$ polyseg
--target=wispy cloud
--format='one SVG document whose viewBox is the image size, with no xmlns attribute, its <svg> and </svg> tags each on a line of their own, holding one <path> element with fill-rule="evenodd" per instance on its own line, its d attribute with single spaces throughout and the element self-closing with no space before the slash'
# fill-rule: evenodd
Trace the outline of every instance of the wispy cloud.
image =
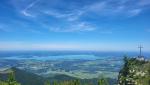
<svg viewBox="0 0 150 85">
<path fill-rule="evenodd" d="M 58 4 L 62 4 L 66 3 L 60 0 L 59 0 L 55 2 L 51 1 L 50 5 L 48 1 L 37 0 L 30 0 L 33 2 L 28 3 L 21 11 L 21 12 L 23 15 L 32 17 L 34 15 L 30 13 L 32 13 L 36 14 L 37 12 L 38 14 L 42 12 L 51 16 L 53 16 L 59 18 L 66 18 L 71 21 L 77 19 L 85 14 L 89 14 L 91 12 L 101 15 L 101 16 L 106 15 L 111 15 L 109 16 L 116 15 L 127 15 L 132 14 L 130 15 L 135 16 L 139 14 L 150 4 L 150 2 L 149 0 L 133 1 L 127 0 L 121 1 L 123 0 L 117 1 L 112 0 L 98 1 L 94 1 L 90 4 L 85 4 L 82 6 L 76 8 L 72 8 L 76 6 L 76 5 L 71 3 L 72 5 L 65 6 L 63 10 L 59 9 L 58 10 L 59 6 Z M 46 2 L 48 3 L 44 3 L 44 5 L 41 3 Z M 20 4 L 24 4 L 23 1 L 22 3 L 18 3 Z M 75 3 L 79 3 L 81 2 L 77 2 Z M 54 4 L 52 4 L 52 3 L 56 3 Z M 59 12 L 62 11 L 64 12 Z M 31 9 L 33 10 L 30 10 Z"/>
<path fill-rule="evenodd" d="M 26 10 L 22 10 L 21 13 L 25 16 L 33 17 L 33 15 L 29 14 Z"/>
<path fill-rule="evenodd" d="M 135 4 L 137 3 L 131 3 L 133 2 L 126 1 L 123 3 L 120 1 L 116 2 L 110 1 L 106 0 L 108 1 L 98 2 L 87 7 L 88 8 L 89 8 L 87 12 L 93 12 L 102 16 L 112 16 L 110 17 L 115 16 L 121 16 L 119 15 L 124 16 L 132 16 L 132 17 L 137 15 L 141 13 L 143 10 L 141 10 L 145 8 L 142 7 Z"/>
<path fill-rule="evenodd" d="M 21 13 L 25 16 L 33 17 L 34 16 L 27 11 L 34 6 L 39 0 L 36 0 L 34 1 L 28 5 L 22 10 L 21 9 Z"/>
<path fill-rule="evenodd" d="M 25 1 L 24 1 L 20 3 L 19 2 L 16 6 L 18 5 L 18 8 L 20 7 L 19 12 L 25 16 L 28 17 L 33 17 L 37 16 L 34 21 L 39 24 L 47 24 L 44 27 L 48 28 L 50 31 L 61 32 L 74 32 L 78 31 L 81 32 L 90 31 L 94 31 L 98 28 L 92 26 L 96 24 L 92 23 L 94 22 L 84 20 L 85 18 L 88 19 L 90 15 L 95 18 L 104 17 L 110 18 L 118 16 L 127 17 L 127 18 L 134 17 L 138 15 L 144 11 L 144 9 L 148 7 L 149 0 L 134 1 L 128 0 L 112 0 L 92 1 L 92 2 L 88 4 L 82 3 L 85 5 L 81 5 L 79 8 L 77 5 L 78 4 L 70 3 L 72 5 L 67 5 L 61 0 L 54 1 L 48 0 L 44 1 L 40 0 L 29 0 L 30 2 L 25 4 L 26 5 L 22 7 L 20 6 L 18 4 L 24 4 L 23 2 L 27 2 Z M 62 25 L 55 25 L 51 23 L 49 24 L 45 23 L 45 21 L 50 22 L 49 17 L 52 17 L 62 21 L 62 22 L 67 24 L 67 26 L 65 27 L 60 26 Z M 63 6 L 59 7 L 59 4 L 63 4 Z M 102 32 L 105 33 L 112 33 L 110 32 Z M 81 2 L 78 2 L 74 1 L 79 4 Z M 86 2 L 86 1 L 87 0 L 83 1 Z M 32 19 L 31 19 L 32 21 L 34 20 Z M 95 16 L 92 15 L 97 15 Z M 44 2 L 44 6 L 43 4 Z M 86 23 L 84 22 L 86 21 Z M 59 23 L 61 23 L 60 21 Z M 15 1 L 14 2 L 15 4 Z"/>
<path fill-rule="evenodd" d="M 132 9 L 134 10 L 129 10 L 129 15 L 130 17 L 138 15 L 143 11 L 140 9 Z"/>
<path fill-rule="evenodd" d="M 6 25 L 2 24 L 0 24 L 0 31 L 5 32 L 11 32 L 10 28 L 9 30 L 8 27 Z"/>
<path fill-rule="evenodd" d="M 150 32 L 150 29 L 147 29 L 147 32 Z"/>
<path fill-rule="evenodd" d="M 137 5 L 144 6 L 150 5 L 150 0 L 141 0 L 137 3 L 139 4 Z"/>
<path fill-rule="evenodd" d="M 43 34 L 43 32 L 39 30 L 33 29 L 27 29 L 28 32 L 36 34 Z"/>
<path fill-rule="evenodd" d="M 107 0 L 105 1 L 101 1 L 92 3 L 73 10 L 68 13 L 60 13 L 55 11 L 51 11 L 51 10 L 45 12 L 45 13 L 58 18 L 64 18 L 71 21 L 78 20 L 78 19 L 84 17 L 82 16 L 87 17 L 83 15 L 87 15 L 93 13 L 94 13 L 101 16 L 108 16 L 106 17 L 111 16 L 109 17 L 116 16 L 128 16 L 133 17 L 139 15 L 143 10 L 144 8 L 145 10 L 145 5 L 141 6 L 137 4 L 139 3 L 143 3 L 148 2 L 147 0 L 142 2 L 138 1 L 140 2 L 133 2 L 128 0 L 115 2 L 116 1 Z"/>
<path fill-rule="evenodd" d="M 107 1 L 102 1 L 104 2 L 99 2 L 92 4 L 88 6 L 87 5 L 87 9 L 86 7 L 87 11 L 98 12 L 100 12 L 107 9 L 105 8 L 108 7 Z"/>
<path fill-rule="evenodd" d="M 0 32 L 8 32 L 9 34 L 9 32 L 13 33 L 18 32 L 27 32 L 37 34 L 42 34 L 42 31 L 37 28 L 39 26 L 36 25 L 38 24 L 33 24 L 32 22 L 32 24 L 29 22 L 21 20 L 16 20 L 10 19 L 10 20 L 6 22 L 0 23 Z M 34 26 L 38 26 L 37 27 L 36 27 Z"/>
<path fill-rule="evenodd" d="M 74 10 L 67 13 L 61 13 L 57 11 L 51 10 L 47 10 L 42 12 L 50 16 L 58 18 L 65 19 L 69 21 L 74 21 L 78 20 L 80 16 L 85 12 L 81 10 Z"/>
<path fill-rule="evenodd" d="M 93 26 L 88 23 L 83 22 L 79 22 L 81 23 L 72 24 L 64 28 L 58 27 L 54 28 L 56 27 L 52 28 L 51 28 L 48 30 L 55 32 L 82 32 L 95 31 L 96 29 L 97 28 Z"/>
</svg>

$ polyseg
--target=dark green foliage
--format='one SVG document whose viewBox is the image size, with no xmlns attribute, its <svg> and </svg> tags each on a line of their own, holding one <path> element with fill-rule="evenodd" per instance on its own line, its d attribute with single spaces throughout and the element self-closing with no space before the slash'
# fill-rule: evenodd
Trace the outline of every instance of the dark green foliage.
<svg viewBox="0 0 150 85">
<path fill-rule="evenodd" d="M 12 73 L 9 73 L 8 80 L 8 82 L 12 82 L 15 81 L 15 77 L 14 72 L 10 72 Z"/>
<path fill-rule="evenodd" d="M 59 81 L 72 80 L 76 80 L 77 78 L 66 75 L 62 74 L 58 74 L 60 75 L 54 75 L 56 76 L 46 78 L 46 79 L 52 81 L 50 82 L 57 81 L 59 82 Z"/>
<path fill-rule="evenodd" d="M 53 85 L 58 85 L 58 83 L 59 82 L 55 81 L 54 80 Z"/>
<path fill-rule="evenodd" d="M 149 82 L 148 80 L 149 84 L 150 85 L 150 68 L 149 66 L 148 72 L 149 78 Z"/>
<path fill-rule="evenodd" d="M 134 58 L 129 58 L 125 56 L 124 59 L 124 65 L 122 69 L 119 73 L 118 80 L 119 85 L 138 85 L 136 84 L 141 85 L 150 85 L 149 83 L 150 79 L 150 71 L 149 73 L 150 69 L 150 62 L 148 61 L 141 60 Z"/>
<path fill-rule="evenodd" d="M 21 84 L 17 82 L 15 78 L 14 72 L 12 72 L 8 74 L 8 78 L 7 81 L 4 82 L 0 81 L 0 85 L 19 85 Z"/>
<path fill-rule="evenodd" d="M 124 59 L 124 65 L 122 69 L 119 73 L 118 79 L 120 79 L 118 82 L 120 83 L 119 81 L 121 80 L 122 82 L 121 83 L 124 83 L 122 84 L 127 85 L 126 78 L 129 73 L 129 58 L 126 56 L 125 55 L 123 61 Z"/>
<path fill-rule="evenodd" d="M 12 73 L 9 73 L 8 80 L 7 81 L 9 85 L 15 85 L 16 82 L 14 72 L 10 72 Z"/>
<path fill-rule="evenodd" d="M 80 85 L 80 81 L 78 79 L 74 81 L 74 85 Z"/>
<path fill-rule="evenodd" d="M 15 72 L 16 79 L 19 83 L 20 81 L 22 85 L 43 85 L 44 83 L 44 81 L 46 81 L 44 78 L 35 74 L 21 70 L 16 68 L 12 68 Z"/>
<path fill-rule="evenodd" d="M 124 67 L 122 71 L 122 75 L 124 76 L 128 76 L 127 75 L 129 72 L 129 66 L 128 68 L 129 64 L 129 60 L 127 56 L 125 56 L 124 59 Z"/>
<path fill-rule="evenodd" d="M 106 79 L 102 78 L 98 80 L 98 85 L 109 85 L 108 81 Z"/>
<path fill-rule="evenodd" d="M 46 85 L 50 85 L 50 81 L 49 80 L 45 80 L 47 81 L 43 84 Z"/>
</svg>

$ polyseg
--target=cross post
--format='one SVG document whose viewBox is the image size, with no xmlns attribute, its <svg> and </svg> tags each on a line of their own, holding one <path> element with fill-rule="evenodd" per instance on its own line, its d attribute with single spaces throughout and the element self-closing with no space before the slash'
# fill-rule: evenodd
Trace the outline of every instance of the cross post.
<svg viewBox="0 0 150 85">
<path fill-rule="evenodd" d="M 142 57 L 142 50 L 143 46 L 140 45 L 138 48 L 140 49 L 140 53 L 139 57 Z"/>
</svg>

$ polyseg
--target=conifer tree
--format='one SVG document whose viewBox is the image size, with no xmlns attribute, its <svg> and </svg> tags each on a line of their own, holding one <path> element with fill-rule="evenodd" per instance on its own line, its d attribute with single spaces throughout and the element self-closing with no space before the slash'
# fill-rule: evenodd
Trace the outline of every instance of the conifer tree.
<svg viewBox="0 0 150 85">
<path fill-rule="evenodd" d="M 58 83 L 59 82 L 55 81 L 54 80 L 53 85 L 58 85 Z"/>
<path fill-rule="evenodd" d="M 48 80 L 46 81 L 45 81 L 44 85 L 50 85 L 50 81 Z"/>
<path fill-rule="evenodd" d="M 8 84 L 9 85 L 20 85 L 19 82 L 18 84 L 15 78 L 14 72 L 10 72 L 12 73 L 9 73 L 7 82 Z"/>
<path fill-rule="evenodd" d="M 99 80 L 98 81 L 98 85 L 109 85 L 108 81 L 106 79 L 102 78 Z"/>
<path fill-rule="evenodd" d="M 80 85 L 80 81 L 77 79 L 76 81 L 75 79 L 74 85 Z"/>
</svg>

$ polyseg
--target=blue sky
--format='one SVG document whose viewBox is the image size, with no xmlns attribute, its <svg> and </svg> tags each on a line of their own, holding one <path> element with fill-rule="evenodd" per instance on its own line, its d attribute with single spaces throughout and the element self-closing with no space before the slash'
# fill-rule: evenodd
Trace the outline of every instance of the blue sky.
<svg viewBox="0 0 150 85">
<path fill-rule="evenodd" d="M 150 0 L 1 0 L 0 3 L 0 50 L 89 50 L 112 51 L 138 51 L 138 45 L 142 44 L 144 47 L 143 51 L 150 51 Z"/>
</svg>

